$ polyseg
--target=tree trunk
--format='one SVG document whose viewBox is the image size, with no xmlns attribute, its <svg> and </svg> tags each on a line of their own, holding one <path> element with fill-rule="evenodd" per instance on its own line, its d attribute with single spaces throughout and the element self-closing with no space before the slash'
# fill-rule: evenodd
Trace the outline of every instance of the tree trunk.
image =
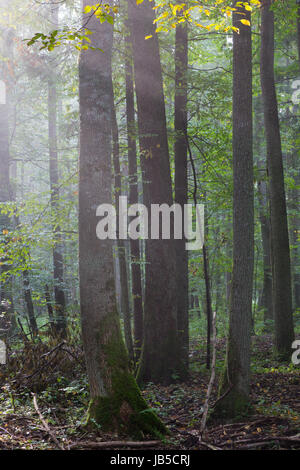
<svg viewBox="0 0 300 470">
<path fill-rule="evenodd" d="M 54 239 L 53 256 L 54 296 L 55 294 L 55 327 L 59 336 L 66 337 L 67 333 L 67 324 L 65 306 L 65 295 L 62 286 L 64 278 L 63 256 L 63 252 L 60 228 L 56 223 L 57 214 L 59 203 L 59 189 L 58 162 L 57 139 L 57 98 L 55 62 L 49 70 L 48 85 L 48 115 L 49 149 L 49 166 L 50 184 L 51 198 L 52 216 L 54 220 L 53 225 L 53 235 Z M 58 25 L 58 12 L 59 6 L 51 5 L 51 19 L 54 25 Z"/>
<path fill-rule="evenodd" d="M 22 274 L 23 280 L 23 284 L 24 298 L 27 310 L 28 320 L 30 328 L 32 338 L 36 337 L 38 333 L 38 328 L 33 305 L 29 274 L 27 269 L 25 269 Z M 19 216 L 16 214 L 14 217 L 14 229 L 17 230 L 20 225 Z M 23 263 L 26 263 L 26 259 L 24 257 Z M 22 240 L 19 241 L 22 243 Z M 15 194 L 14 197 L 15 199 Z"/>
<path fill-rule="evenodd" d="M 263 255 L 263 284 L 258 302 L 258 309 L 263 309 L 264 315 L 264 327 L 267 333 L 268 332 L 272 331 L 271 324 L 273 317 L 272 281 L 271 252 L 271 241 L 270 218 L 269 201 L 268 186 L 266 180 L 267 175 L 266 168 L 266 163 L 262 161 L 261 152 L 262 154 L 262 143 L 263 135 L 262 131 L 263 127 L 262 116 L 262 104 L 261 95 L 255 99 L 255 139 L 254 139 L 257 156 L 256 164 L 260 175 L 258 182 L 258 198 L 259 206 L 258 208 L 261 231 Z"/>
<path fill-rule="evenodd" d="M 187 78 L 188 56 L 188 39 L 187 24 L 183 23 L 176 26 L 175 45 L 175 104 L 174 108 L 175 120 L 174 124 L 175 130 L 175 144 L 174 148 L 175 168 L 175 202 L 179 204 L 182 208 L 182 221 L 184 221 L 184 205 L 188 203 L 187 160 L 187 143 L 186 139 L 187 129 Z M 188 252 L 185 247 L 186 240 L 183 236 L 182 239 L 175 241 L 176 262 L 176 280 L 177 302 L 177 315 L 178 331 L 181 359 L 185 367 L 185 373 L 188 374 L 189 350 L 189 329 L 188 306 Z"/>
<path fill-rule="evenodd" d="M 132 336 L 131 319 L 129 301 L 129 294 L 127 274 L 126 263 L 126 248 L 124 240 L 118 237 L 117 242 L 117 253 L 119 262 L 121 293 L 121 305 L 124 321 L 125 342 L 131 363 L 134 361 L 134 356 Z M 112 91 L 112 115 L 111 119 L 112 125 L 113 156 L 115 191 L 115 198 L 117 221 L 119 220 L 119 198 L 122 194 L 122 181 L 119 156 L 119 135 L 114 102 L 114 96 Z M 119 234 L 118 225 L 117 226 L 117 234 Z"/>
<path fill-rule="evenodd" d="M 53 307 L 52 306 L 50 293 L 48 285 L 45 285 L 45 297 L 47 308 L 49 320 L 50 326 L 50 330 L 53 331 L 54 323 Z"/>
<path fill-rule="evenodd" d="M 96 210 L 99 204 L 112 204 L 111 177 L 112 173 L 111 162 L 111 129 L 112 73 L 111 64 L 113 29 L 108 22 L 102 24 L 93 16 L 84 14 L 83 25 L 89 18 L 89 28 L 95 33 L 91 36 L 92 44 L 95 48 L 101 48 L 103 52 L 91 49 L 81 52 L 79 67 L 80 123 L 79 201 L 79 267 L 82 333 L 91 397 L 87 422 L 91 424 L 95 423 L 105 430 L 119 431 L 140 436 L 142 432 L 153 434 L 164 431 L 164 427 L 154 413 L 149 410 L 129 370 L 127 353 L 122 338 L 120 324 L 116 306 L 113 259 L 113 239 L 98 240 L 96 234 Z M 83 9 L 90 4 L 89 0 L 83 0 Z"/>
<path fill-rule="evenodd" d="M 292 300 L 290 254 L 285 193 L 282 154 L 277 102 L 274 77 L 274 13 L 270 10 L 271 0 L 266 0 L 261 9 L 261 57 L 260 61 L 261 77 L 261 83 L 264 111 L 264 115 L 267 150 L 267 160 L 269 183 L 271 222 L 271 249 L 272 267 L 273 299 L 274 319 L 275 327 L 274 348 L 276 355 L 284 359 L 289 359 L 291 354 L 291 347 L 294 337 L 292 310 Z"/>
<path fill-rule="evenodd" d="M 172 188 L 170 170 L 164 99 L 158 40 L 153 23 L 155 14 L 149 1 L 137 6 L 135 0 L 128 0 L 129 23 L 132 37 L 138 117 L 139 137 L 142 169 L 143 175 L 143 189 L 144 203 L 150 214 L 151 204 L 163 204 L 172 205 Z M 139 382 L 172 383 L 181 373 L 179 359 L 179 345 L 177 332 L 176 291 L 176 284 L 173 274 L 175 270 L 175 259 L 174 240 L 152 239 L 146 240 L 146 274 L 144 312 L 144 343 L 138 377 Z M 153 37 L 145 41 L 145 34 L 151 33 Z M 151 226 L 149 222 L 149 233 L 151 237 Z"/>
<path fill-rule="evenodd" d="M 128 152 L 129 184 L 129 204 L 132 205 L 138 203 L 138 182 L 137 167 L 136 136 L 134 101 L 133 71 L 132 62 L 132 46 L 130 36 L 126 35 L 126 60 L 125 64 L 126 96 L 126 109 Z M 144 332 L 143 304 L 142 293 L 142 282 L 141 278 L 140 253 L 139 240 L 130 239 L 131 264 L 132 286 L 133 307 L 134 325 L 134 343 L 135 361 L 138 362 L 141 354 Z"/>
<path fill-rule="evenodd" d="M 300 66 L 300 5 L 298 1 L 295 2 L 298 4 L 297 15 L 297 36 L 298 52 L 298 56 L 299 64 Z"/>
<path fill-rule="evenodd" d="M 9 93 L 11 86 L 10 80 L 11 76 L 7 69 L 10 62 L 12 53 L 11 48 L 12 41 L 11 34 L 11 30 L 2 28 L 1 34 L 2 40 L 1 49 L 2 55 L 6 60 L 3 59 L 1 66 L 1 76 L 5 90 L 5 101 L 0 103 L 0 204 L 11 201 L 10 172 L 9 126 Z M 13 306 L 11 276 L 8 274 L 10 266 L 6 264 L 6 259 L 2 257 L 1 261 L 0 272 L 6 279 L 1 282 L 0 289 L 0 330 L 0 334 L 7 337 L 12 334 L 16 326 L 16 322 L 13 310 Z M 2 213 L 0 207 L 0 233 L 3 240 L 2 242 L 5 246 L 5 236 L 9 236 L 9 231 L 11 228 L 11 221 L 8 215 Z M 1 314 L 5 315 L 1 318 Z"/>
<path fill-rule="evenodd" d="M 294 251 L 294 265 L 296 266 L 299 259 L 299 252 L 298 241 L 299 221 L 299 214 L 297 214 L 293 220 L 294 224 L 293 231 L 292 243 L 298 247 Z M 295 308 L 298 309 L 300 308 L 300 273 L 295 271 L 297 271 L 297 267 L 295 267 L 294 274 L 293 285 L 294 283 L 294 296 Z M 300 66 L 300 4 L 298 2 L 297 16 L 298 14 L 297 21 L 298 57 Z M 296 203 L 299 203 L 299 190 L 296 189 L 294 195 L 296 199 L 295 201 L 296 211 L 298 207 Z M 300 177 L 297 171 L 295 179 L 296 184 L 300 185 Z M 295 166 L 297 170 L 296 161 Z"/>
<path fill-rule="evenodd" d="M 202 252 L 203 258 L 203 269 L 205 284 L 205 291 L 206 303 L 205 308 L 207 320 L 207 344 L 206 365 L 207 369 L 210 369 L 211 361 L 211 343 L 212 321 L 213 315 L 212 308 L 211 293 L 211 289 L 209 271 L 209 264 L 206 246 L 207 245 L 203 244 Z"/>
<path fill-rule="evenodd" d="M 253 167 L 252 144 L 252 62 L 251 39 L 251 27 L 240 23 L 241 16 L 240 12 L 245 13 L 244 19 L 251 20 L 250 13 L 240 7 L 237 13 L 233 13 L 233 25 L 239 28 L 240 32 L 233 35 L 233 268 L 231 286 L 231 299 L 226 364 L 220 391 L 221 395 L 225 394 L 218 403 L 215 412 L 225 418 L 234 418 L 246 411 L 249 405 L 250 379 L 250 354 L 252 295 L 254 255 L 254 220 L 253 197 Z"/>
<path fill-rule="evenodd" d="M 273 312 L 272 289 L 272 279 L 271 256 L 271 248 L 270 241 L 271 241 L 269 211 L 268 205 L 267 184 L 264 180 L 258 182 L 259 213 L 262 240 L 263 254 L 263 286 L 260 300 L 259 301 L 259 308 L 264 309 L 264 322 L 266 331 L 271 331 L 270 321 L 273 320 Z"/>
<path fill-rule="evenodd" d="M 292 245 L 291 252 L 291 268 L 292 274 L 293 290 L 294 308 L 299 310 L 300 306 L 300 282 L 299 263 L 300 259 L 299 246 L 299 240 L 298 242 L 299 234 L 300 221 L 299 212 L 299 204 L 300 200 L 299 195 L 299 191 L 298 187 L 300 187 L 300 178 L 298 160 L 298 154 L 293 153 L 288 160 L 292 170 L 293 170 L 295 176 L 294 177 L 296 187 L 293 187 L 290 191 L 289 197 L 290 217 L 290 240 Z"/>
<path fill-rule="evenodd" d="M 30 286 L 29 275 L 27 270 L 26 269 L 23 273 L 23 275 L 24 297 L 27 309 L 29 323 L 33 338 L 34 337 L 36 337 L 38 333 L 38 329 L 34 311 L 34 308 L 32 300 L 31 290 Z"/>
</svg>

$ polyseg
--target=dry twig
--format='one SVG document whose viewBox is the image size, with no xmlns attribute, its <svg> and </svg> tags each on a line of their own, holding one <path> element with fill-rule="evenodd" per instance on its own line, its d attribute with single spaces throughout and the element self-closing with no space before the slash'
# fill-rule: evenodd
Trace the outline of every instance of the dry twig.
<svg viewBox="0 0 300 470">
<path fill-rule="evenodd" d="M 51 430 L 48 424 L 43 417 L 41 412 L 38 406 L 37 400 L 35 394 L 31 394 L 33 395 L 33 403 L 36 411 L 44 428 L 44 429 L 49 435 L 55 443 L 60 450 L 65 450 L 63 446 L 60 443 L 54 434 Z"/>
<path fill-rule="evenodd" d="M 70 449 L 79 448 L 79 447 L 92 449 L 103 448 L 118 448 L 123 447 L 121 448 L 128 447 L 134 448 L 137 447 L 154 447 L 160 445 L 161 445 L 161 441 L 117 441 L 99 442 L 95 442 L 83 441 L 85 442 L 80 442 L 74 443 L 70 445 Z"/>
</svg>

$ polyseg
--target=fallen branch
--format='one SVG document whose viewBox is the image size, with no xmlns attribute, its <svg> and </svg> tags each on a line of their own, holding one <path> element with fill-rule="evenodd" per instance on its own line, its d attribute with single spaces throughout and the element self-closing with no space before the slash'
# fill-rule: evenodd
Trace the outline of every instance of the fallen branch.
<svg viewBox="0 0 300 470">
<path fill-rule="evenodd" d="M 119 441 L 97 442 L 93 442 L 83 441 L 85 442 L 80 442 L 74 443 L 70 445 L 70 449 L 78 448 L 78 447 L 94 449 L 101 448 L 118 448 L 123 447 L 121 448 L 128 447 L 134 448 L 137 447 L 154 447 L 158 445 L 161 445 L 161 441 Z"/>
<path fill-rule="evenodd" d="M 6 429 L 2 427 L 0 427 L 0 431 L 1 430 L 12 437 L 14 436 Z"/>
<path fill-rule="evenodd" d="M 63 341 L 57 345 L 53 348 L 47 352 L 41 355 L 42 358 L 49 356 L 51 354 L 62 347 L 65 343 L 66 345 L 66 341 Z"/>
<path fill-rule="evenodd" d="M 27 380 L 31 378 L 39 373 L 47 367 L 49 367 L 54 361 L 55 360 L 58 353 L 58 351 L 57 351 L 55 356 L 47 362 L 46 360 L 38 369 L 37 369 L 32 373 L 30 375 L 26 375 L 25 378 Z M 41 357 L 43 357 L 42 355 Z"/>
<path fill-rule="evenodd" d="M 21 322 L 19 318 L 17 320 L 20 327 L 21 333 L 21 337 L 23 338 L 24 344 L 27 343 L 29 343 L 29 339 L 26 337 L 31 335 L 27 335 L 24 330 Z"/>
<path fill-rule="evenodd" d="M 247 444 L 251 445 L 258 444 L 256 445 L 272 442 L 272 441 L 293 442 L 300 443 L 300 434 L 297 434 L 293 436 L 272 436 L 264 438 L 258 439 L 260 440 L 246 439 L 235 442 L 238 444 Z"/>
<path fill-rule="evenodd" d="M 85 365 L 84 361 L 83 361 L 77 356 L 67 349 L 63 348 L 61 348 L 61 351 L 63 351 L 67 353 L 77 361 L 81 366 L 82 367 L 83 367 L 84 369 Z"/>
<path fill-rule="evenodd" d="M 199 439 L 199 444 L 205 447 L 206 447 L 211 450 L 222 450 L 221 448 L 213 445 L 204 441 L 200 438 Z"/>
<path fill-rule="evenodd" d="M 33 402 L 36 412 L 37 412 L 44 429 L 49 435 L 55 443 L 60 450 L 65 450 L 63 446 L 60 443 L 54 434 L 51 430 L 48 424 L 43 417 L 41 412 L 38 406 L 37 400 L 35 394 L 31 394 L 33 395 Z"/>
</svg>

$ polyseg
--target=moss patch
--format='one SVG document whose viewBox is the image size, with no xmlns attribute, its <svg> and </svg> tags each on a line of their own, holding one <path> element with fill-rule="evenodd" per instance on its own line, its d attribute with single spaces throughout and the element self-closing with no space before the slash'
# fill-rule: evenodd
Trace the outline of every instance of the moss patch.
<svg viewBox="0 0 300 470">
<path fill-rule="evenodd" d="M 240 420 L 241 418 L 246 417 L 250 414 L 252 409 L 249 401 L 249 397 L 235 389 L 232 389 L 226 396 L 219 401 L 210 413 L 209 418 L 209 422 L 224 422 Z"/>
<path fill-rule="evenodd" d="M 89 425 L 93 424 L 100 427 L 105 431 L 115 431 L 139 438 L 142 438 L 145 434 L 153 436 L 160 437 L 167 432 L 166 428 L 154 412 L 149 408 L 140 391 L 134 378 L 129 369 L 129 364 L 127 352 L 122 338 L 119 326 L 119 321 L 117 313 L 114 318 L 108 318 L 109 326 L 102 324 L 102 330 L 99 334 L 98 342 L 99 346 L 99 363 L 103 363 L 103 379 L 106 395 L 102 396 L 92 397 L 89 406 L 87 421 Z"/>
<path fill-rule="evenodd" d="M 166 428 L 154 412 L 150 409 L 142 396 L 133 376 L 127 372 L 118 374 L 114 373 L 112 384 L 112 390 L 110 396 L 93 398 L 90 402 L 88 413 L 88 424 L 96 423 L 105 431 L 115 431 L 129 435 L 137 438 L 141 438 L 145 435 L 149 435 L 161 438 L 163 434 L 166 434 Z"/>
</svg>

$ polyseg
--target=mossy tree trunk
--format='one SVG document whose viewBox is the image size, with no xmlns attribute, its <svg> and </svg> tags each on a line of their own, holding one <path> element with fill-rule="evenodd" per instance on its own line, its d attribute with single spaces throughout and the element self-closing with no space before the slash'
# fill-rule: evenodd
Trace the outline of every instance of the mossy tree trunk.
<svg viewBox="0 0 300 470">
<path fill-rule="evenodd" d="M 166 431 L 163 424 L 147 406 L 128 367 L 128 357 L 122 338 L 119 319 L 116 306 L 113 259 L 113 240 L 99 240 L 96 236 L 96 208 L 101 204 L 112 204 L 111 178 L 112 174 L 111 161 L 111 127 L 112 77 L 111 62 L 113 31 L 112 26 L 106 22 L 102 24 L 93 16 L 89 20 L 89 27 L 94 33 L 91 37 L 92 45 L 103 50 L 81 51 L 79 69 L 80 115 L 80 162 L 79 191 L 79 266 L 82 333 L 91 397 L 87 421 L 91 426 L 94 422 L 104 430 L 122 432 L 141 437 L 144 433 L 155 434 Z M 83 8 L 90 4 L 89 0 L 83 0 Z M 84 25 L 90 15 L 83 14 Z"/>
<path fill-rule="evenodd" d="M 261 10 L 261 46 L 260 69 L 261 82 L 267 150 L 267 161 L 269 184 L 271 223 L 271 246 L 273 301 L 274 321 L 274 348 L 276 356 L 285 360 L 289 359 L 291 355 L 291 347 L 294 337 L 292 309 L 292 291 L 289 241 L 283 164 L 278 110 L 274 76 L 274 14 L 271 9 L 272 1 L 266 0 L 263 4 Z"/>
<path fill-rule="evenodd" d="M 250 379 L 250 362 L 251 318 L 254 253 L 254 220 L 253 197 L 253 166 L 252 143 L 252 68 L 251 27 L 241 23 L 239 19 L 244 18 L 250 20 L 250 13 L 240 7 L 237 12 L 233 14 L 233 24 L 240 29 L 240 34 L 234 33 L 233 40 L 233 270 L 232 274 L 229 328 L 226 363 L 223 378 L 220 387 L 221 398 L 215 409 L 215 415 L 228 419 L 233 419 L 247 411 L 249 405 Z M 242 18 L 240 13 L 245 14 Z"/>
</svg>

